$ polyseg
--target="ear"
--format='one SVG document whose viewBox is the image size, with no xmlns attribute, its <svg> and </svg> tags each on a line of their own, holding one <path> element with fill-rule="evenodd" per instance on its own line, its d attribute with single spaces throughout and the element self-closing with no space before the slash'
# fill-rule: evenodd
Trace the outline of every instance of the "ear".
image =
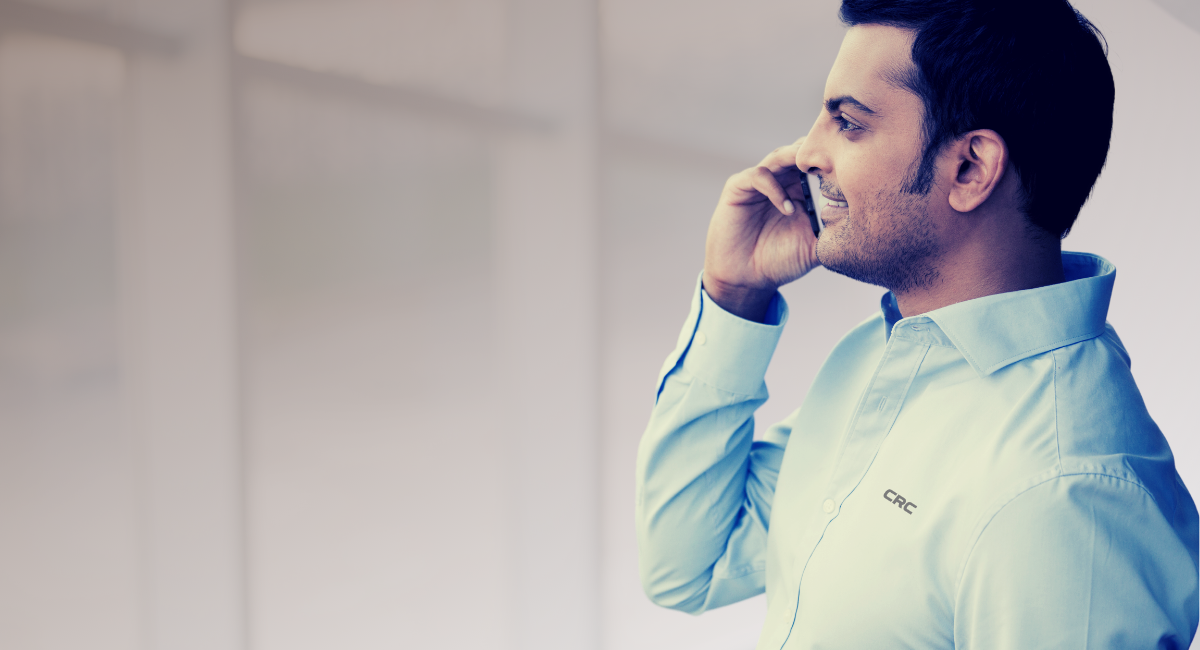
<svg viewBox="0 0 1200 650">
<path fill-rule="evenodd" d="M 952 208 L 959 212 L 971 212 L 984 203 L 998 187 L 1008 165 L 1008 154 L 1007 145 L 999 134 L 992 130 L 982 129 L 969 132 L 951 144 L 948 153 L 954 166 L 948 201 Z"/>
</svg>

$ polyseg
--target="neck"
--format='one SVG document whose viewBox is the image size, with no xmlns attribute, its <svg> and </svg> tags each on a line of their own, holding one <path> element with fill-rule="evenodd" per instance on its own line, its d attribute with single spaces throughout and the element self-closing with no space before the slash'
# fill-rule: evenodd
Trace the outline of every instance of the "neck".
<svg viewBox="0 0 1200 650">
<path fill-rule="evenodd" d="M 1031 239 L 1025 231 L 994 236 L 973 238 L 942 257 L 937 263 L 937 279 L 930 286 L 918 288 L 896 294 L 898 308 L 904 316 L 918 315 L 960 302 L 991 295 L 1052 285 L 1065 281 L 1062 265 L 1060 240 L 1054 239 L 1048 241 Z"/>
</svg>

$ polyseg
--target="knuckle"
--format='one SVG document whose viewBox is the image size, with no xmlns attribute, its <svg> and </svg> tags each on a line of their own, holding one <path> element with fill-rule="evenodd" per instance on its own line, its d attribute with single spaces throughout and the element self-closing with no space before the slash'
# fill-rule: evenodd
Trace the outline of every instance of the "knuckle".
<svg viewBox="0 0 1200 650">
<path fill-rule="evenodd" d="M 773 189 L 778 185 L 773 174 L 770 169 L 764 166 L 758 166 L 753 171 L 753 177 L 757 188 L 770 190 Z"/>
</svg>

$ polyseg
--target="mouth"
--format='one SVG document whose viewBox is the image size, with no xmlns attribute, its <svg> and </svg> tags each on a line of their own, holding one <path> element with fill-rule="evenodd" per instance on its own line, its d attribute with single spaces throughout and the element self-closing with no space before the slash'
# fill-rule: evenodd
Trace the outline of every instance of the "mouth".
<svg viewBox="0 0 1200 650">
<path fill-rule="evenodd" d="M 848 202 L 844 200 L 838 200 L 830 197 L 822 193 L 823 202 L 820 212 L 820 218 L 825 228 L 827 228 L 842 220 L 842 218 L 848 214 Z"/>
<path fill-rule="evenodd" d="M 848 203 L 844 200 L 837 200 L 822 194 L 822 196 L 825 200 L 824 207 L 829 208 L 848 208 Z"/>
</svg>

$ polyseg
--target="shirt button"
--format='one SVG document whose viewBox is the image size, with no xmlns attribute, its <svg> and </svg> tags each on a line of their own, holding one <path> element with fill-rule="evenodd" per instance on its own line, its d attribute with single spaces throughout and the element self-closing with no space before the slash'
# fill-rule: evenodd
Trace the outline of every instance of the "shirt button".
<svg viewBox="0 0 1200 650">
<path fill-rule="evenodd" d="M 826 499 L 823 504 L 823 508 L 824 512 L 828 513 L 832 513 L 835 508 L 835 502 L 831 499 Z"/>
<path fill-rule="evenodd" d="M 706 335 L 702 332 L 697 332 L 694 338 L 695 343 L 699 345 L 705 345 L 707 339 Z"/>
</svg>

